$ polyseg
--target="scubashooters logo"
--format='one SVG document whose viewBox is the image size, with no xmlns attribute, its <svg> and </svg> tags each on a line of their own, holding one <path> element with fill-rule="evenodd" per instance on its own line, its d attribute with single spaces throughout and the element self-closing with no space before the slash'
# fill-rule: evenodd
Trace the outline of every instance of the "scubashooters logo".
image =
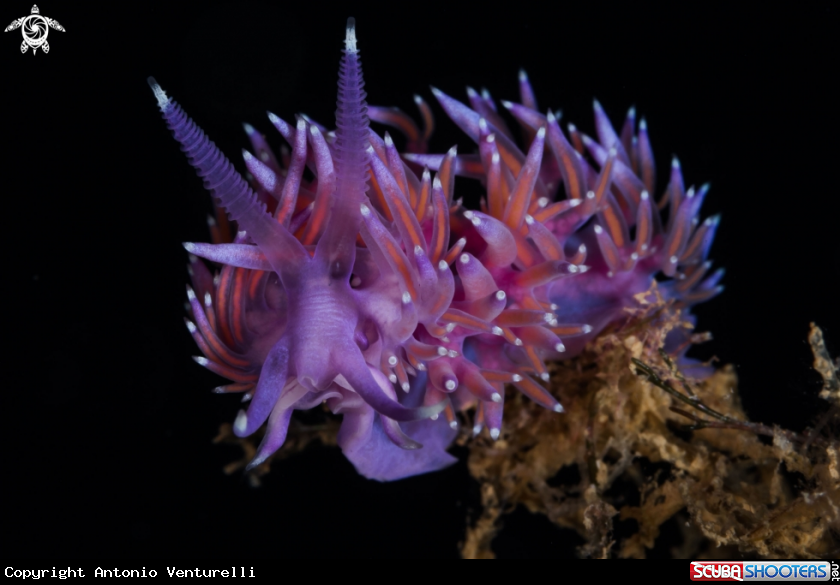
<svg viewBox="0 0 840 585">
<path fill-rule="evenodd" d="M 40 11 L 36 4 L 32 6 L 31 15 L 17 19 L 4 29 L 4 33 L 21 28 L 23 37 L 23 41 L 20 47 L 22 53 L 26 53 L 29 48 L 32 48 L 33 56 L 39 47 L 45 53 L 49 53 L 50 47 L 47 41 L 49 27 L 62 32 L 66 30 L 55 20 L 40 15 Z"/>
<path fill-rule="evenodd" d="M 695 561 L 690 565 L 690 580 L 695 581 L 768 581 L 791 582 L 840 580 L 837 563 L 831 563 L 823 561 Z"/>
</svg>

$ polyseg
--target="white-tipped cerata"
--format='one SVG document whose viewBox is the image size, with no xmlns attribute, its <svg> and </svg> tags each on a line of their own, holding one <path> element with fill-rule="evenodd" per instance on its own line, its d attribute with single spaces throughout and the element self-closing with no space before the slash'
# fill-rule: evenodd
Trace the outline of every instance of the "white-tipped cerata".
<svg viewBox="0 0 840 585">
<path fill-rule="evenodd" d="M 246 431 L 248 422 L 247 414 L 244 410 L 240 410 L 238 413 L 234 423 L 234 429 L 240 433 L 244 433 Z"/>
<path fill-rule="evenodd" d="M 355 33 L 355 20 L 352 16 L 347 21 L 346 29 L 345 48 L 345 52 L 356 54 L 358 50 L 356 45 L 357 41 Z"/>
<path fill-rule="evenodd" d="M 158 105 L 161 111 L 164 112 L 169 108 L 170 104 L 170 99 L 165 92 L 156 81 L 153 77 L 149 77 L 147 81 L 151 88 L 158 102 Z"/>
</svg>

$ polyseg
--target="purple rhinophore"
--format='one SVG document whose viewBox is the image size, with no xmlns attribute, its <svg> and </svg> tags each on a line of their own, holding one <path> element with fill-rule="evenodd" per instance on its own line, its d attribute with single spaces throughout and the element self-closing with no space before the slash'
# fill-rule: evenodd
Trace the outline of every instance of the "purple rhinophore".
<svg viewBox="0 0 840 585">
<path fill-rule="evenodd" d="M 722 270 L 709 275 L 707 256 L 719 219 L 696 219 L 707 187 L 685 189 L 676 158 L 662 199 L 654 202 L 654 162 L 644 118 L 637 124 L 632 107 L 619 134 L 595 101 L 596 140 L 570 128 L 568 139 L 554 113 L 540 114 L 525 71 L 519 71 L 520 104 L 501 102 L 522 127 L 527 147 L 523 153 L 488 92 L 468 90 L 469 106 L 433 89 L 442 108 L 478 145 L 478 154 L 424 154 L 434 125 L 430 108 L 416 95 L 423 130 L 399 110 L 366 106 L 354 21 L 349 18 L 340 70 L 335 132 L 301 116 L 291 125 L 273 114 L 268 117 L 292 147 L 279 161 L 253 126 L 244 125 L 256 154 L 244 153 L 250 185 L 151 77 L 150 83 L 167 124 L 214 198 L 218 213 L 210 222 L 214 244 L 186 243 L 192 286 L 187 288 L 191 317 L 186 324 L 203 355 L 195 361 L 231 381 L 215 391 L 243 393 L 248 407 L 237 414 L 233 432 L 243 437 L 268 424 L 252 466 L 260 464 L 284 443 L 293 411 L 324 405 L 343 417 L 337 441 L 358 472 L 374 480 L 392 480 L 439 469 L 455 461 L 446 451 L 460 426 L 457 412 L 473 409 L 472 430 L 499 439 L 507 384 L 546 408 L 561 414 L 564 409 L 544 384 L 549 378 L 545 361 L 574 356 L 609 323 L 625 318 L 623 309 L 634 304 L 633 295 L 647 290 L 658 271 L 673 279 L 660 285 L 663 294 L 686 307 L 717 295 Z M 479 210 L 466 210 L 453 195 L 454 176 L 481 178 L 487 189 Z M 409 153 L 399 154 L 387 132 L 383 138 L 369 129 L 369 117 L 406 133 Z M 681 357 L 690 341 L 675 334 L 666 345 Z M 658 212 L 668 204 L 667 222 Z M 308 167 L 315 179 L 304 178 Z"/>
</svg>

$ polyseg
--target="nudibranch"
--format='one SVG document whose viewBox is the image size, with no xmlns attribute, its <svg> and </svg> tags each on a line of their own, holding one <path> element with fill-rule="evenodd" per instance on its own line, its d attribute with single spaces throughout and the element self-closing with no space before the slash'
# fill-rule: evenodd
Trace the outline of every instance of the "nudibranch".
<svg viewBox="0 0 840 585">
<path fill-rule="evenodd" d="M 416 96 L 424 129 L 399 110 L 367 106 L 353 18 L 348 20 L 339 74 L 335 131 L 331 131 L 302 115 L 292 125 L 269 113 L 269 118 L 292 148 L 278 161 L 259 132 L 245 124 L 254 152 L 243 152 L 250 185 L 151 77 L 150 83 L 167 124 L 215 200 L 214 244 L 189 243 L 191 281 L 187 326 L 203 355 L 195 361 L 232 382 L 216 392 L 241 392 L 249 406 L 235 418 L 234 433 L 244 437 L 267 425 L 252 466 L 261 463 L 284 443 L 293 411 L 325 405 L 342 419 L 337 442 L 361 475 L 378 480 L 392 480 L 444 468 L 455 460 L 446 450 L 457 435 L 460 411 L 474 410 L 473 431 L 500 438 L 506 389 L 512 387 L 546 408 L 561 414 L 564 408 L 544 385 L 549 379 L 546 362 L 576 355 L 604 326 L 621 318 L 633 295 L 647 290 L 658 272 L 672 278 L 659 286 L 665 295 L 686 307 L 718 294 L 721 270 L 708 276 L 707 254 L 719 220 L 714 217 L 701 223 L 696 219 L 707 188 L 685 190 L 679 164 L 674 160 L 667 189 L 658 201 L 653 200 L 655 168 L 646 125 L 631 109 L 619 134 L 595 102 L 596 141 L 568 124 L 568 135 L 561 129 L 557 113 L 539 113 L 527 76 L 520 72 L 521 103 L 501 103 L 521 125 L 527 147 L 521 151 L 490 94 L 468 90 L 469 106 L 432 89 L 443 110 L 477 145 L 474 154 L 425 154 L 433 123 L 430 107 Z M 480 179 L 487 190 L 477 210 L 468 210 L 453 194 L 455 175 Z M 407 136 L 407 152 L 400 155 L 387 132 L 382 138 L 368 127 L 370 119 L 397 128 Z M 240 231 L 230 241 L 230 219 Z M 199 257 L 220 268 L 215 274 Z M 668 206 L 667 222 L 659 214 Z"/>
</svg>

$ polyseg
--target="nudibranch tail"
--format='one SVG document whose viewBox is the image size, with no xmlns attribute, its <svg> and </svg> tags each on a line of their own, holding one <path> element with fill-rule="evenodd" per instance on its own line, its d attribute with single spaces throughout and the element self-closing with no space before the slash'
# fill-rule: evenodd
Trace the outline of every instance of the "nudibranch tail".
<svg viewBox="0 0 840 585">
<path fill-rule="evenodd" d="M 658 271 L 671 279 L 657 285 L 662 295 L 684 308 L 719 294 L 722 270 L 709 274 L 708 253 L 719 222 L 717 215 L 700 223 L 697 216 L 709 186 L 685 189 L 680 164 L 674 159 L 665 193 L 654 201 L 655 168 L 646 121 L 631 108 L 618 133 L 598 101 L 593 102 L 596 140 L 569 124 L 561 129 L 557 111 L 540 112 L 526 73 L 519 71 L 520 103 L 501 102 L 521 127 L 522 149 L 487 91 L 467 90 L 469 106 L 432 87 L 443 110 L 477 145 L 477 153 L 425 154 L 434 121 L 428 104 L 416 96 L 423 130 L 401 111 L 367 106 L 354 20 L 348 19 L 339 73 L 335 133 L 301 115 L 292 126 L 270 112 L 269 119 L 290 145 L 291 153 L 277 160 L 255 127 L 244 125 L 255 154 L 242 154 L 253 183 L 250 187 L 215 146 L 150 77 L 150 83 L 170 129 L 216 201 L 219 224 L 210 223 L 215 244 L 190 243 L 189 331 L 204 355 L 195 361 L 233 382 L 217 392 L 242 392 L 250 405 L 235 418 L 234 433 L 246 437 L 265 424 L 267 429 L 251 466 L 264 462 L 285 440 L 292 411 L 323 405 L 343 417 L 337 443 L 361 474 L 377 480 L 391 480 L 439 469 L 455 461 L 446 451 L 460 428 L 456 412 L 474 409 L 473 432 L 500 439 L 507 384 L 553 414 L 564 412 L 551 387 L 547 361 L 572 357 L 609 324 L 623 321 L 639 294 L 649 290 Z M 466 210 L 454 193 L 455 175 L 482 180 L 487 190 L 478 210 Z M 400 155 L 389 133 L 381 137 L 369 128 L 369 116 L 406 134 L 408 152 Z M 666 350 L 681 359 L 692 337 L 676 329 L 666 341 Z M 241 230 L 235 238 L 223 239 L 221 208 Z M 218 265 L 215 275 L 196 256 Z M 667 205 L 667 222 L 659 216 Z"/>
</svg>

